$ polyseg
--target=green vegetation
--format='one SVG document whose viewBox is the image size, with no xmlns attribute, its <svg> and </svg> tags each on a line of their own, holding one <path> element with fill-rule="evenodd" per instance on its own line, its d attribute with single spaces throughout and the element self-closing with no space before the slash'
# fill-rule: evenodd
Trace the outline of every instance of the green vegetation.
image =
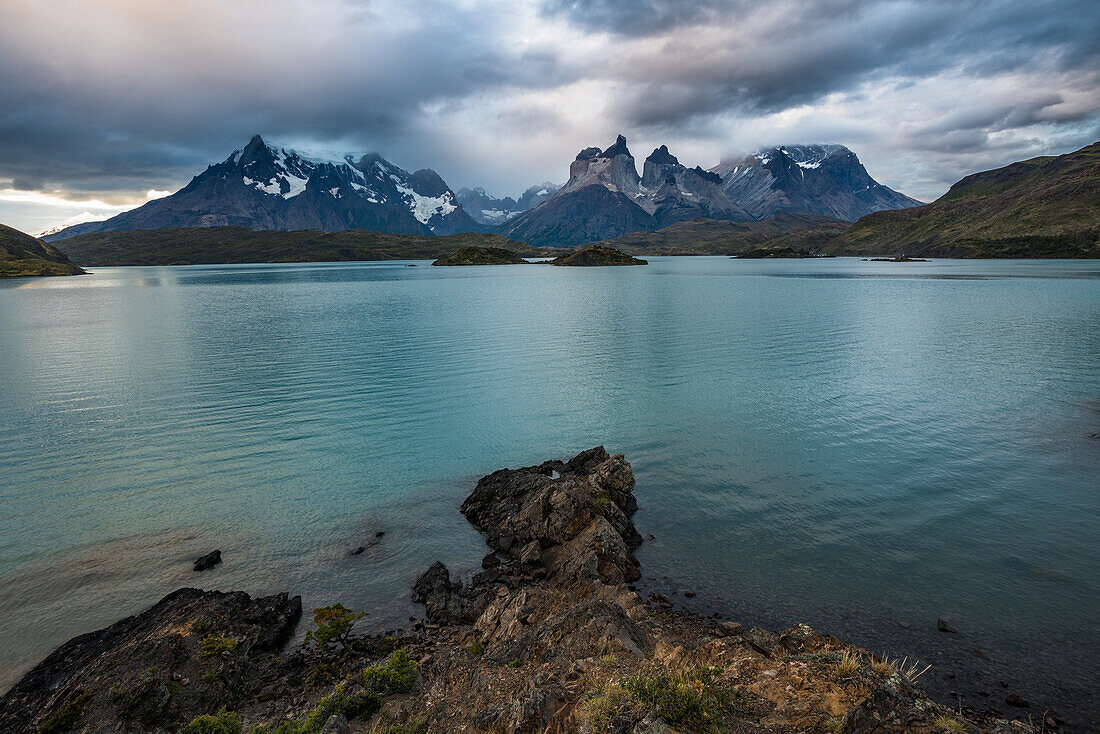
<svg viewBox="0 0 1100 734">
<path fill-rule="evenodd" d="M 724 730 L 726 714 L 731 713 L 736 701 L 736 693 L 716 683 L 721 670 L 712 666 L 695 669 L 649 675 L 636 675 L 589 693 L 580 708 L 581 717 L 597 732 L 618 731 L 651 714 L 672 727 L 700 732 L 718 732 Z"/>
<path fill-rule="evenodd" d="M 382 695 L 407 692 L 414 689 L 417 681 L 417 664 L 409 655 L 404 647 L 393 652 L 385 664 L 370 666 L 365 669 L 362 675 L 363 681 L 366 686 Z"/>
<path fill-rule="evenodd" d="M 212 227 L 89 233 L 55 242 L 70 257 L 81 264 L 101 266 L 307 262 L 331 262 L 424 259 L 436 259 L 462 248 L 473 246 L 506 250 L 525 256 L 546 256 L 557 251 L 543 250 L 493 234 L 463 234 L 436 236 L 385 234 L 366 230 L 349 230 L 327 233 L 316 230 L 281 231 L 257 231 L 242 227 Z"/>
<path fill-rule="evenodd" d="M 313 616 L 316 628 L 306 634 L 305 643 L 314 642 L 320 650 L 330 650 L 334 643 L 339 643 L 342 648 L 346 649 L 350 640 L 350 634 L 355 622 L 367 615 L 366 611 L 352 611 L 339 603 L 325 607 L 313 609 Z"/>
<path fill-rule="evenodd" d="M 793 259 L 823 257 L 813 252 L 803 248 L 787 246 L 774 246 L 770 247 L 761 247 L 744 250 L 735 256 L 739 259 L 751 259 L 782 258 Z"/>
<path fill-rule="evenodd" d="M 851 223 L 822 216 L 805 214 L 783 214 L 773 218 L 757 222 L 733 222 L 701 218 L 674 224 L 659 230 L 633 233 L 596 243 L 635 255 L 736 255 L 751 249 L 774 249 L 787 247 L 815 252 L 833 237 L 847 229 Z"/>
<path fill-rule="evenodd" d="M 357 681 L 355 677 L 350 677 L 337 685 L 331 694 L 319 700 L 316 706 L 301 720 L 259 726 L 254 731 L 269 734 L 317 734 L 332 715 L 339 714 L 349 719 L 369 717 L 381 709 L 383 696 L 408 692 L 415 688 L 417 680 L 417 666 L 403 647 L 391 654 L 386 663 L 367 667 Z M 318 630 L 324 630 L 328 640 L 324 649 L 334 642 L 345 642 L 354 622 L 366 613 L 349 611 L 340 604 L 315 610 L 314 617 L 318 624 Z M 355 690 L 360 681 L 363 688 Z"/>
<path fill-rule="evenodd" d="M 910 256 L 935 257 L 1032 258 L 1041 257 L 1100 258 L 1100 141 L 1072 153 L 1055 157 L 1040 157 L 968 176 L 953 185 L 943 197 L 928 205 L 903 210 L 878 212 L 859 219 L 849 230 L 829 243 L 825 250 L 835 254 L 875 255 L 904 253 Z"/>
<path fill-rule="evenodd" d="M 223 708 L 215 714 L 202 715 L 195 718 L 188 724 L 184 731 L 188 734 L 242 734 L 242 724 L 240 716 L 234 712 L 230 712 Z"/>
<path fill-rule="evenodd" d="M 428 721 L 427 716 L 421 715 L 411 720 L 405 724 L 384 726 L 376 728 L 371 730 L 370 734 L 427 734 L 428 730 Z"/>
<path fill-rule="evenodd" d="M 0 277 L 21 277 L 83 274 L 83 270 L 71 263 L 67 257 L 53 246 L 10 227 L 0 225 Z"/>
<path fill-rule="evenodd" d="M 120 719 L 137 721 L 148 728 L 154 728 L 171 720 L 177 716 L 173 711 L 173 702 L 182 689 L 180 683 L 155 667 L 147 669 L 125 685 L 121 682 L 114 684 L 108 696 Z"/>
<path fill-rule="evenodd" d="M 500 247 L 484 247 L 473 246 L 462 248 L 433 262 L 432 266 L 459 266 L 513 264 L 526 264 L 526 260 L 515 252 Z"/>
<path fill-rule="evenodd" d="M 596 266 L 647 265 L 647 261 L 633 257 L 613 248 L 597 245 L 591 245 L 579 250 L 558 257 L 551 261 L 551 265 L 562 266 Z"/>
<path fill-rule="evenodd" d="M 480 657 L 483 653 L 483 647 L 480 641 L 475 640 L 473 644 L 469 647 L 468 652 L 469 656 L 475 658 Z"/>
<path fill-rule="evenodd" d="M 333 693 L 321 699 L 313 710 L 302 721 L 286 721 L 275 724 L 262 725 L 254 729 L 255 734 L 316 734 L 321 731 L 328 719 L 335 714 L 340 714 L 349 719 L 371 716 L 381 708 L 382 703 L 381 696 L 373 690 L 365 690 L 353 692 L 348 691 L 349 683 L 345 681 L 336 687 Z"/>
<path fill-rule="evenodd" d="M 934 726 L 939 729 L 946 732 L 966 732 L 967 728 L 965 725 L 957 720 L 942 714 L 934 721 Z"/>
<path fill-rule="evenodd" d="M 201 657 L 211 657 L 227 652 L 232 653 L 239 645 L 241 641 L 225 636 L 209 636 L 200 641 L 199 647 L 199 652 Z"/>
<path fill-rule="evenodd" d="M 80 693 L 68 700 L 38 727 L 39 734 L 62 734 L 78 728 L 82 723 L 84 706 L 91 697 L 89 693 Z"/>
</svg>

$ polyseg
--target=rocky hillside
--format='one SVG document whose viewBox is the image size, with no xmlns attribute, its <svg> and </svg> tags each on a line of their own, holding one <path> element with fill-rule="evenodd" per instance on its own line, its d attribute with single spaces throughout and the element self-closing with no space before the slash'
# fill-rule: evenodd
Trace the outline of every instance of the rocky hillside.
<svg viewBox="0 0 1100 734">
<path fill-rule="evenodd" d="M 326 262 L 417 259 L 434 259 L 465 246 L 484 246 L 501 248 L 529 256 L 546 256 L 546 252 L 495 234 L 468 233 L 443 236 L 388 234 L 365 230 L 349 230 L 327 233 L 314 230 L 288 231 L 256 231 L 243 227 L 215 227 L 211 228 L 181 228 L 84 234 L 58 243 L 79 264 L 101 266 L 214 264 L 296 262 Z"/>
<path fill-rule="evenodd" d="M 128 731 L 236 734 L 244 731 L 276 734 L 474 732 L 511 734 L 605 732 L 661 734 L 725 732 L 970 733 L 999 734 L 1050 731 L 1057 721 L 1010 722 L 938 705 L 919 692 L 920 668 L 877 657 L 799 624 L 779 633 L 675 609 L 666 597 L 638 593 L 640 566 L 634 551 L 644 541 L 633 525 L 635 479 L 629 462 L 598 447 L 563 460 L 483 476 L 460 509 L 489 545 L 480 572 L 467 583 L 455 579 L 437 562 L 415 582 L 413 598 L 424 604 L 426 618 L 407 631 L 374 637 L 354 635 L 358 613 L 336 605 L 316 610 L 305 646 L 284 647 L 301 613 L 300 599 L 280 595 L 253 600 L 241 593 L 178 590 L 144 613 L 67 642 L 37 666 L 0 699 L 0 729 L 11 733 Z"/>
<path fill-rule="evenodd" d="M 17 277 L 83 274 L 83 270 L 72 263 L 65 254 L 49 244 L 10 227 L 0 224 L 0 277 Z"/>
<path fill-rule="evenodd" d="M 895 212 L 880 212 L 866 216 L 826 246 L 834 254 L 907 254 L 911 256 L 955 257 L 1100 257 L 1100 141 L 1065 155 L 1036 158 L 968 176 L 953 185 L 948 192 L 931 204 Z"/>
<path fill-rule="evenodd" d="M 789 146 L 726 162 L 711 170 L 686 166 L 662 144 L 645 159 L 641 175 L 622 135 L 607 149 L 588 148 L 580 152 L 571 165 L 569 181 L 543 203 L 499 226 L 497 232 L 535 244 L 560 247 L 658 229 L 700 218 L 738 222 L 762 220 L 786 213 L 801 213 L 851 221 L 873 210 L 914 206 L 920 203 L 873 181 L 854 154 L 842 146 Z"/>
<path fill-rule="evenodd" d="M 102 222 L 82 223 L 47 236 L 53 242 L 83 233 L 188 227 L 241 226 L 259 230 L 290 230 L 313 229 L 332 231 L 359 228 L 389 233 L 425 235 L 442 235 L 485 230 L 467 215 L 446 183 L 430 168 L 410 173 L 375 154 L 332 159 L 316 159 L 270 144 L 257 135 L 244 148 L 235 151 L 221 163 L 209 166 L 183 189 Z"/>
</svg>

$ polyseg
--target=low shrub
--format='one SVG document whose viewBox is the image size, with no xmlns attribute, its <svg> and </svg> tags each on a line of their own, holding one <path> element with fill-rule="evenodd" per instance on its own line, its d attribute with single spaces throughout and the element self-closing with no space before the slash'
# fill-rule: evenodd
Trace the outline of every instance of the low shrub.
<svg viewBox="0 0 1100 734">
<path fill-rule="evenodd" d="M 239 714 L 229 711 L 223 707 L 215 714 L 201 715 L 191 720 L 184 730 L 187 734 L 241 734 L 243 728 Z"/>
<path fill-rule="evenodd" d="M 350 636 L 354 623 L 369 613 L 363 611 L 355 611 L 347 609 L 340 603 L 324 607 L 313 609 L 313 616 L 316 628 L 307 633 L 305 643 L 314 642 L 320 650 L 328 650 L 336 643 L 346 650 L 350 640 Z"/>
<path fill-rule="evenodd" d="M 383 695 L 408 692 L 414 689 L 417 681 L 417 664 L 409 655 L 404 647 L 393 652 L 385 664 L 370 666 L 364 670 L 362 676 L 364 684 L 369 688 Z"/>
<path fill-rule="evenodd" d="M 421 715 L 404 724 L 384 726 L 377 727 L 371 730 L 370 734 L 427 734 L 428 730 L 428 721 L 427 716 Z"/>
<path fill-rule="evenodd" d="M 239 645 L 241 641 L 225 636 L 208 636 L 201 640 L 199 646 L 199 652 L 201 657 L 212 657 L 227 652 L 232 653 Z"/>
<path fill-rule="evenodd" d="M 725 714 L 734 706 L 735 694 L 715 683 L 721 669 L 708 667 L 649 675 L 636 675 L 589 693 L 580 708 L 582 718 L 597 732 L 630 731 L 635 723 L 651 713 L 671 727 L 701 732 L 714 732 L 723 730 Z"/>
<path fill-rule="evenodd" d="M 73 730 L 79 727 L 83 720 L 83 710 L 91 695 L 87 693 L 80 693 L 68 700 L 38 727 L 39 734 L 62 734 Z"/>
</svg>

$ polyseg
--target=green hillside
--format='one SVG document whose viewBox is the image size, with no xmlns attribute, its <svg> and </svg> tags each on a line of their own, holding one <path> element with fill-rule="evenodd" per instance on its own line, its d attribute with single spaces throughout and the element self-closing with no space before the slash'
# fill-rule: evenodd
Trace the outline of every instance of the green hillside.
<svg viewBox="0 0 1100 734">
<path fill-rule="evenodd" d="M 312 230 L 286 231 L 256 231 L 242 227 L 212 227 L 90 233 L 59 241 L 57 245 L 76 262 L 91 266 L 162 265 L 357 261 L 419 259 L 435 259 L 467 246 L 490 246 L 508 250 L 527 256 L 543 256 L 547 252 L 494 234 L 459 234 L 439 237 L 431 236 L 388 234 L 365 230 L 350 230 L 328 233 Z"/>
<path fill-rule="evenodd" d="M 773 218 L 756 222 L 735 222 L 705 219 L 696 219 L 671 225 L 660 230 L 627 234 L 598 244 L 636 255 L 731 255 L 755 248 L 792 247 L 815 250 L 848 227 L 849 223 L 823 216 L 803 214 L 783 214 Z"/>
<path fill-rule="evenodd" d="M 1100 141 L 1067 155 L 1036 158 L 965 177 L 934 203 L 910 209 L 878 212 L 864 217 L 825 246 L 825 252 L 841 255 L 890 255 L 902 253 L 912 256 L 1006 258 L 1100 258 Z"/>
<path fill-rule="evenodd" d="M 19 277 L 81 274 L 85 271 L 72 264 L 64 254 L 51 245 L 10 227 L 0 224 L 0 277 Z"/>
</svg>

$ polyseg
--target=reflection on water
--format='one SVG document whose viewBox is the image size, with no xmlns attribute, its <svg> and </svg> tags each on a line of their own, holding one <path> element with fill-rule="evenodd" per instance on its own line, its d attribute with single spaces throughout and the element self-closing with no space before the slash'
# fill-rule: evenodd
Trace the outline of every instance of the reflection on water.
<svg viewBox="0 0 1100 734">
<path fill-rule="evenodd" d="M 629 456 L 638 475 L 639 527 L 654 538 L 639 551 L 651 584 L 694 589 L 698 600 L 783 625 L 798 619 L 900 654 L 920 654 L 946 675 L 956 660 L 1066 710 L 1063 699 L 1088 712 L 1099 665 L 1088 641 L 1100 631 L 1100 496 L 1100 411 L 1100 266 L 1090 262 L 952 261 L 871 264 L 856 260 L 740 261 L 723 258 L 653 258 L 647 267 L 614 269 L 530 267 L 432 268 L 379 263 L 96 269 L 92 276 L 0 282 L 0 508 L 0 686 L 64 639 L 139 610 L 180 585 L 303 593 L 307 607 L 337 600 L 372 610 L 371 625 L 391 627 L 417 611 L 406 601 L 413 578 L 437 557 L 469 573 L 480 560 L 481 541 L 456 510 L 477 477 L 496 468 L 538 462 L 602 443 Z M 217 547 L 226 561 L 212 571 L 194 575 L 189 561 Z M 957 641 L 927 630 L 941 615 L 964 632 Z M 356 557 L 348 553 L 380 529 L 383 541 Z"/>
</svg>

